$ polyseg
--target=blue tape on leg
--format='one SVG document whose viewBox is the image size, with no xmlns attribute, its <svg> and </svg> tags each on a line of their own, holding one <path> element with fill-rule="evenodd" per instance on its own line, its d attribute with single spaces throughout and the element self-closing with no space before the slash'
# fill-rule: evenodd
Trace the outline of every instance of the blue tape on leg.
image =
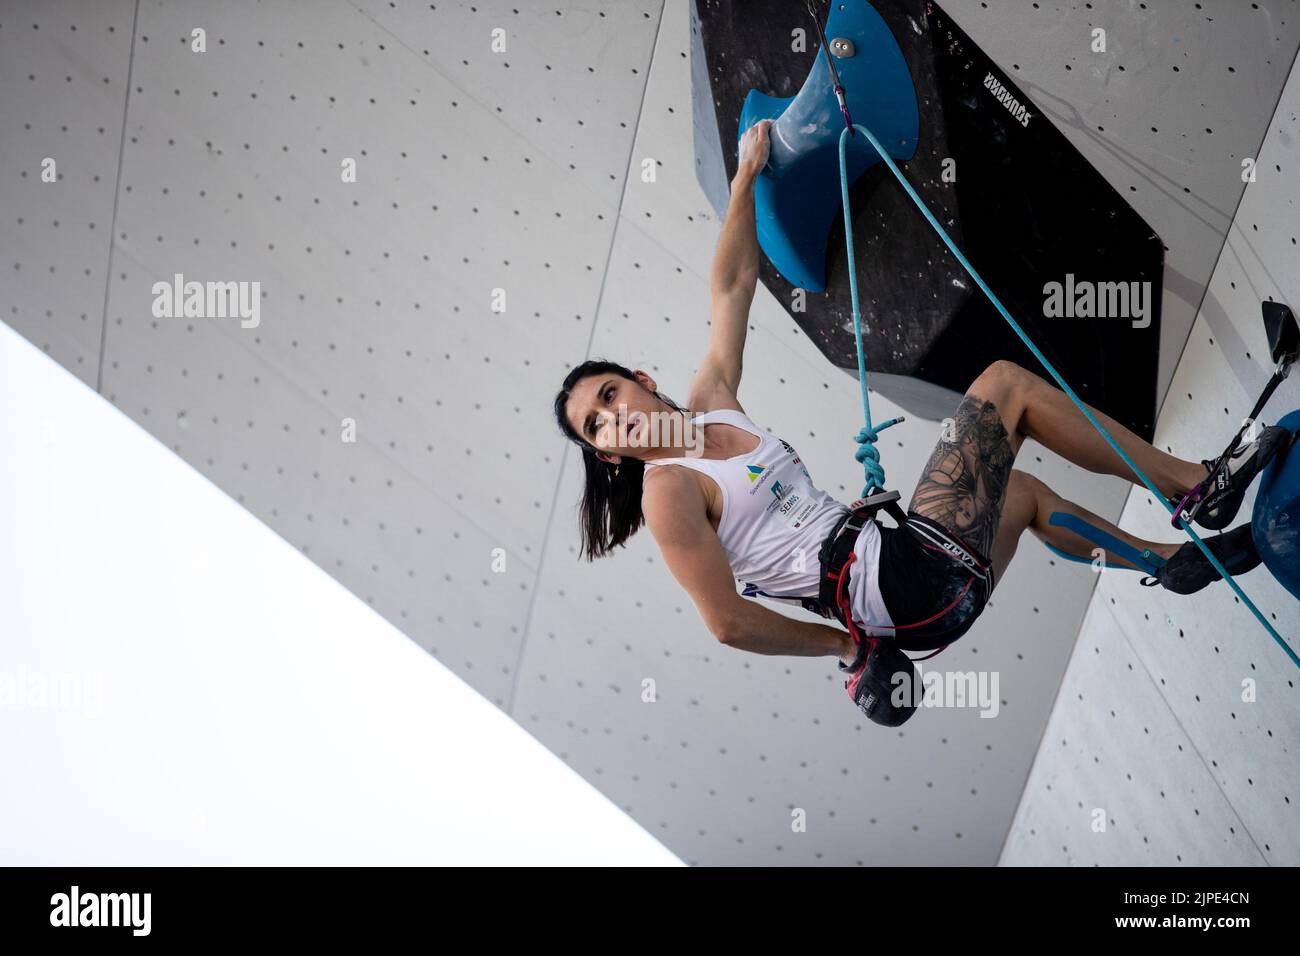
<svg viewBox="0 0 1300 956">
<path fill-rule="evenodd" d="M 1140 551 L 1103 530 L 1092 525 L 1075 515 L 1064 512 L 1053 512 L 1049 518 L 1049 524 L 1066 528 L 1097 545 L 1119 556 L 1147 574 L 1154 575 L 1159 567 L 1163 566 L 1166 561 L 1147 550 Z M 1055 553 L 1064 554 L 1060 550 L 1048 545 Z"/>
</svg>

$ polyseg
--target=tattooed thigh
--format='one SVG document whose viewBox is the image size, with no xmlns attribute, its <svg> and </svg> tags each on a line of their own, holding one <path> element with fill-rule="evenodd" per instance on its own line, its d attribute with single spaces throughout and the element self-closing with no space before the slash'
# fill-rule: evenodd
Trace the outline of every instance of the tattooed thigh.
<svg viewBox="0 0 1300 956">
<path fill-rule="evenodd" d="M 1015 457 L 1015 453 L 995 404 L 980 397 L 967 395 L 958 408 L 952 425 L 938 443 L 924 469 L 908 509 L 940 524 L 957 535 L 986 558 L 990 558 Z"/>
</svg>

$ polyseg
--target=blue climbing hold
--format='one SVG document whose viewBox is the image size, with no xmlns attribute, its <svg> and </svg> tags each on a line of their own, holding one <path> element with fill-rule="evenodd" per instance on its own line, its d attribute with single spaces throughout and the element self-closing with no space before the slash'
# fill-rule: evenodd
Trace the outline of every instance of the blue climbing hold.
<svg viewBox="0 0 1300 956">
<path fill-rule="evenodd" d="M 1252 516 L 1252 536 L 1260 556 L 1275 578 L 1294 596 L 1300 599 L 1300 441 L 1295 441 L 1290 448 L 1278 453 L 1261 474 Z M 1283 417 L 1277 424 L 1295 433 L 1300 429 L 1300 409 Z"/>
<path fill-rule="evenodd" d="M 845 124 L 832 86 L 823 51 L 819 51 L 798 95 L 779 99 L 751 89 L 745 100 L 739 122 L 739 137 L 757 121 L 775 119 L 769 134 L 767 173 L 755 182 L 756 233 L 760 246 L 783 277 L 793 285 L 819 294 L 826 290 L 828 237 L 841 208 L 838 145 Z M 895 160 L 909 160 L 916 152 L 919 130 L 917 95 L 905 58 L 887 23 L 869 3 L 833 4 L 825 29 L 854 122 L 872 130 Z M 847 154 L 847 172 L 850 184 L 881 159 L 863 137 L 854 137 Z"/>
</svg>

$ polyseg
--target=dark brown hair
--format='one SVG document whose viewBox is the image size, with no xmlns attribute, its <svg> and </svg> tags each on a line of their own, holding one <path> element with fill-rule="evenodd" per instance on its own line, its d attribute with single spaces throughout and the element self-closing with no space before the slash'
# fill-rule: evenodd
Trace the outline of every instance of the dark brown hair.
<svg viewBox="0 0 1300 956">
<path fill-rule="evenodd" d="M 595 447 L 575 431 L 565 414 L 567 403 L 576 384 L 586 376 L 613 373 L 640 386 L 633 371 L 615 362 L 594 359 L 585 361 L 571 370 L 565 378 L 554 402 L 556 420 L 564 436 L 580 447 L 585 471 L 585 488 L 580 507 L 582 546 L 578 555 L 585 553 L 588 561 L 608 555 L 615 547 L 624 546 L 627 539 L 638 530 L 644 520 L 641 503 L 645 463 L 639 459 L 623 456 L 620 465 L 616 466 L 597 457 Z M 656 396 L 678 411 L 688 411 L 656 391 Z"/>
</svg>

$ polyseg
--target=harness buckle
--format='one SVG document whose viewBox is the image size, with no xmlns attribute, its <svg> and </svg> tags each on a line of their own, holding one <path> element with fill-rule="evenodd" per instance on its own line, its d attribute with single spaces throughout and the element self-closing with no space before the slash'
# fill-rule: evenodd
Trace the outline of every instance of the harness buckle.
<svg viewBox="0 0 1300 956">
<path fill-rule="evenodd" d="M 883 509 L 888 512 L 900 527 L 908 520 L 898 503 L 901 494 L 896 490 L 889 491 L 881 490 L 864 498 L 854 501 L 849 507 L 855 515 L 861 514 L 874 520 L 878 512 Z M 861 528 L 860 522 L 856 527 Z"/>
</svg>

